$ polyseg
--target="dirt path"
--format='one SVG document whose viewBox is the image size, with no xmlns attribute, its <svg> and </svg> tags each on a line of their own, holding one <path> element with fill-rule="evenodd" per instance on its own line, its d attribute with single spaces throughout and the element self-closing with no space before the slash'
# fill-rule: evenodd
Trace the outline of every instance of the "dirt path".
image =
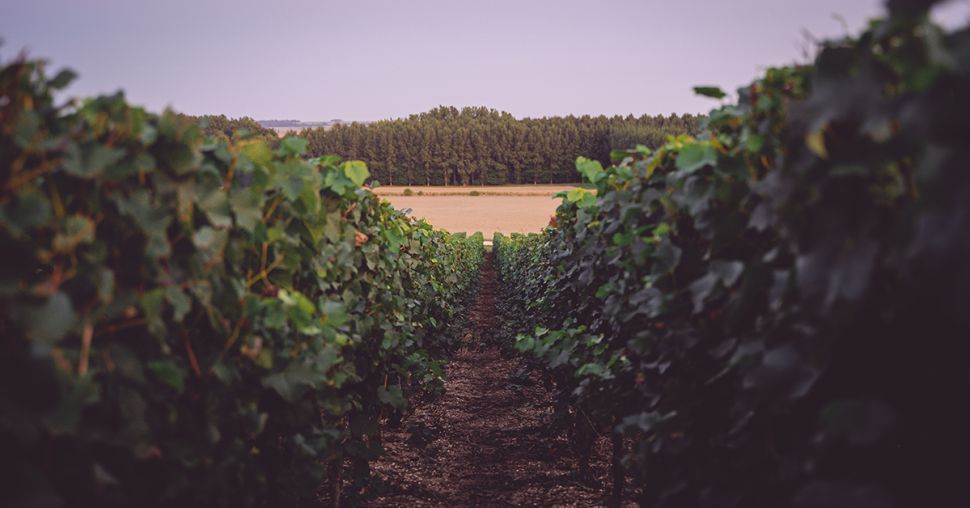
<svg viewBox="0 0 970 508">
<path fill-rule="evenodd" d="M 383 437 L 386 454 L 372 467 L 386 482 L 387 494 L 371 502 L 369 506 L 595 506 L 604 504 L 604 487 L 600 481 L 579 479 L 576 459 L 564 435 L 549 435 L 548 429 L 553 410 L 553 395 L 542 385 L 536 373 L 527 374 L 521 359 L 504 357 L 488 339 L 497 328 L 495 276 L 490 257 L 483 268 L 480 292 L 472 309 L 469 329 L 462 349 L 451 361 L 447 372 L 446 393 L 439 399 L 417 407 L 398 429 L 386 432 Z M 593 478 L 605 478 L 607 470 L 606 450 L 597 450 L 590 465 Z"/>
</svg>

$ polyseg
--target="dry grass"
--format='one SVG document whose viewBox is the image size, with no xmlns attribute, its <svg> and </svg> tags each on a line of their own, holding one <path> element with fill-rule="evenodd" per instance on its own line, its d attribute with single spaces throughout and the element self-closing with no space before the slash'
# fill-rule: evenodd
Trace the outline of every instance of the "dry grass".
<svg viewBox="0 0 970 508">
<path fill-rule="evenodd" d="M 488 240 L 498 231 L 504 234 L 538 232 L 547 225 L 561 200 L 551 197 L 553 190 L 537 195 L 526 194 L 486 195 L 475 196 L 461 195 L 426 195 L 420 196 L 384 195 L 397 209 L 411 208 L 414 216 L 425 219 L 434 226 L 452 232 L 482 232 Z"/>
</svg>

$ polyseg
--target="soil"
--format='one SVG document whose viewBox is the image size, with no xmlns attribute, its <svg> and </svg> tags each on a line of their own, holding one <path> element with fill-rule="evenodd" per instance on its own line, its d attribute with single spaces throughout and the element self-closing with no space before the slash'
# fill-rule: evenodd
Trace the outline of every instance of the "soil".
<svg viewBox="0 0 970 508">
<path fill-rule="evenodd" d="M 480 290 L 470 312 L 470 323 L 460 351 L 451 359 L 447 372 L 446 391 L 440 398 L 417 406 L 398 428 L 384 431 L 383 442 L 386 453 L 371 467 L 384 481 L 384 494 L 369 502 L 367 506 L 603 506 L 607 502 L 609 449 L 605 438 L 597 442 L 591 462 L 589 478 L 580 478 L 577 458 L 570 446 L 567 436 L 552 429 L 554 395 L 544 384 L 538 372 L 530 371 L 519 357 L 503 355 L 491 336 L 497 328 L 495 276 L 490 255 L 483 268 Z"/>
</svg>

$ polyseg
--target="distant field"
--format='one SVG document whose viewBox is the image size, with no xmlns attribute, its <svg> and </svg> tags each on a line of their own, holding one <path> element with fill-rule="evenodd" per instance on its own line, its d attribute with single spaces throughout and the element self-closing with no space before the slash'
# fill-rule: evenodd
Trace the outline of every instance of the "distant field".
<svg viewBox="0 0 970 508">
<path fill-rule="evenodd" d="M 496 231 L 508 234 L 515 232 L 522 233 L 537 232 L 547 225 L 554 214 L 560 200 L 552 197 L 553 190 L 548 190 L 543 194 L 536 195 L 522 194 L 492 195 L 471 196 L 465 195 L 427 195 L 422 196 L 384 195 L 397 209 L 412 208 L 414 216 L 425 219 L 434 226 L 452 232 L 482 232 L 489 241 Z"/>
<path fill-rule="evenodd" d="M 413 186 L 409 188 L 416 196 L 419 192 L 424 196 L 466 196 L 475 191 L 482 196 L 550 196 L 557 192 L 577 188 L 575 184 L 539 184 L 537 185 L 512 185 L 490 186 Z M 374 189 L 374 193 L 385 196 L 403 195 L 407 186 L 382 186 Z"/>
</svg>

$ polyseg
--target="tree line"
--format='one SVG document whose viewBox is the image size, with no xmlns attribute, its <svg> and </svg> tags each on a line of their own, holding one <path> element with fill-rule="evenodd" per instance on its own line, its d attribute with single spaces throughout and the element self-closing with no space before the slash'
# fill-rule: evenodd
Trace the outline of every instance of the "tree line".
<svg viewBox="0 0 970 508">
<path fill-rule="evenodd" d="M 607 164 L 613 148 L 631 148 L 639 144 L 654 147 L 662 145 L 668 136 L 695 132 L 702 116 L 686 114 L 627 116 L 574 116 L 515 119 L 511 114 L 484 107 L 441 107 L 405 118 L 368 123 L 356 122 L 304 129 L 296 134 L 308 140 L 310 156 L 335 154 L 347 159 L 366 161 L 375 180 L 388 185 L 485 185 L 576 182 L 580 179 L 574 168 L 575 157 L 582 156 Z M 204 115 L 195 117 L 207 137 L 230 139 L 244 131 L 247 136 L 261 138 L 274 147 L 279 143 L 276 131 L 249 117 L 231 118 L 221 115 Z"/>
<path fill-rule="evenodd" d="M 515 119 L 511 114 L 484 107 L 442 107 L 402 119 L 386 120 L 365 124 L 355 122 L 328 128 L 305 129 L 298 134 L 308 140 L 310 155 L 336 154 L 345 158 L 366 161 L 375 179 L 386 185 L 482 185 L 574 182 L 580 179 L 574 168 L 575 158 L 580 155 L 607 163 L 611 149 L 633 147 L 638 144 L 657 146 L 663 143 L 667 136 L 695 132 L 701 115 L 576 116 Z"/>
</svg>

